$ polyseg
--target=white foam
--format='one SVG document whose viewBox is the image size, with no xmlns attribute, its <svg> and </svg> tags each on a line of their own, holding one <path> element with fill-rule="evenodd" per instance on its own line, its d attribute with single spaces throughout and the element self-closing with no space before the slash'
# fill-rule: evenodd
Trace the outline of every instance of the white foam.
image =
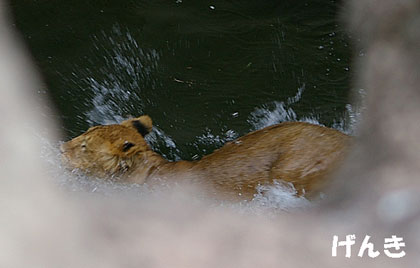
<svg viewBox="0 0 420 268">
<path fill-rule="evenodd" d="M 280 180 L 275 180 L 272 185 L 262 185 L 257 187 L 257 193 L 252 201 L 255 206 L 262 207 L 274 208 L 282 210 L 287 211 L 306 208 L 311 206 L 312 204 L 310 201 L 303 197 L 299 196 L 293 184 L 284 182 Z"/>
<path fill-rule="evenodd" d="M 58 148 L 60 144 L 53 144 L 43 139 L 43 149 L 41 153 L 42 158 L 47 165 L 50 177 L 59 185 L 61 189 L 71 192 L 88 193 L 105 196 L 122 195 L 127 195 L 139 201 L 147 199 L 152 195 L 159 194 L 163 197 L 167 193 L 173 189 L 163 182 L 160 185 L 152 187 L 146 184 L 141 185 L 128 183 L 122 183 L 115 180 L 107 180 L 88 176 L 77 170 L 70 171 L 61 165 L 61 156 Z M 283 183 L 279 181 L 275 181 L 274 185 L 263 185 L 258 187 L 257 192 L 253 200 L 236 203 L 228 203 L 220 201 L 212 201 L 215 207 L 224 207 L 228 206 L 234 208 L 240 212 L 247 213 L 266 213 L 269 211 L 276 213 L 280 211 L 293 211 L 312 206 L 310 202 L 305 198 L 296 196 L 296 191 L 292 185 Z M 203 195 L 195 194 L 190 196 L 192 202 L 199 201 L 208 201 Z"/>
</svg>

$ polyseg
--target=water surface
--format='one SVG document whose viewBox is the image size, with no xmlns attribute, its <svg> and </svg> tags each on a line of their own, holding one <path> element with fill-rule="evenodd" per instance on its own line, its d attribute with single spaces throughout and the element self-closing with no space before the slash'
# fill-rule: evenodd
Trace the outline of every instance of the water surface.
<svg viewBox="0 0 420 268">
<path fill-rule="evenodd" d="M 221 146 L 226 142 L 253 130 L 284 121 L 297 120 L 314 122 L 352 132 L 352 121 L 348 119 L 354 112 L 348 98 L 351 78 L 349 39 L 338 22 L 339 1 L 314 0 L 310 1 L 174 1 L 32 1 L 14 0 L 12 5 L 16 26 L 26 41 L 43 76 L 50 94 L 57 108 L 67 139 L 80 134 L 92 125 L 116 123 L 130 116 L 148 114 L 154 119 L 155 129 L 148 139 L 154 149 L 171 160 L 186 159 L 197 159 Z"/>
</svg>

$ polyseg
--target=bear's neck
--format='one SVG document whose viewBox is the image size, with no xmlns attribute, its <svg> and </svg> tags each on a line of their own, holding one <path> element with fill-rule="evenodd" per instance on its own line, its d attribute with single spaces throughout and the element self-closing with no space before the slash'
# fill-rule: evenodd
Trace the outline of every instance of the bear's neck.
<svg viewBox="0 0 420 268">
<path fill-rule="evenodd" d="M 173 180 L 177 178 L 181 179 L 185 179 L 191 176 L 190 172 L 191 168 L 195 165 L 196 161 L 179 161 L 171 162 L 167 160 L 157 153 L 150 150 L 137 156 L 135 161 L 135 165 L 132 172 L 128 176 L 128 181 L 138 183 L 143 183 L 158 179 L 167 180 Z"/>
</svg>

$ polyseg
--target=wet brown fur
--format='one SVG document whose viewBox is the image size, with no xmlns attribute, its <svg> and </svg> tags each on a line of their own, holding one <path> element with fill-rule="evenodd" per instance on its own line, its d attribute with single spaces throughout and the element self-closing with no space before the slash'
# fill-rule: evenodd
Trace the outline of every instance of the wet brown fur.
<svg viewBox="0 0 420 268">
<path fill-rule="evenodd" d="M 125 121 L 120 124 L 104 126 L 98 126 L 91 128 L 85 133 L 62 145 L 63 158 L 71 167 L 80 169 L 93 175 L 101 177 L 115 177 L 127 182 L 139 183 L 152 182 L 159 179 L 171 182 L 186 182 L 200 185 L 212 195 L 225 198 L 252 199 L 258 185 L 272 184 L 274 180 L 292 183 L 299 194 L 311 197 L 319 193 L 327 182 L 327 176 L 342 160 L 349 142 L 348 136 L 336 130 L 303 122 L 288 122 L 268 127 L 248 134 L 234 141 L 227 143 L 221 148 L 197 161 L 187 161 L 169 162 L 151 149 L 134 125 L 141 123 L 145 130 L 150 131 L 152 127 L 152 120 L 147 115 Z"/>
</svg>

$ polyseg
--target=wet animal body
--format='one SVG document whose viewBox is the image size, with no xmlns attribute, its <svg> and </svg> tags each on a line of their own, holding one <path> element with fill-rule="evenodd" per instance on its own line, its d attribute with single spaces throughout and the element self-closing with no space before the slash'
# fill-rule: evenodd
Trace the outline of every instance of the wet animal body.
<svg viewBox="0 0 420 268">
<path fill-rule="evenodd" d="M 121 124 L 98 126 L 93 127 L 83 134 L 65 143 L 61 147 L 64 162 L 69 166 L 98 177 L 112 177 L 125 182 L 138 183 L 152 183 L 157 180 L 171 182 L 184 182 L 198 185 L 211 195 L 218 197 L 230 199 L 252 199 L 256 191 L 257 186 L 271 184 L 276 180 L 293 184 L 298 194 L 313 197 L 322 191 L 328 181 L 328 174 L 333 171 L 344 157 L 350 137 L 336 130 L 317 125 L 301 122 L 287 122 L 265 128 L 248 134 L 236 140 L 227 143 L 221 148 L 197 161 L 182 161 L 170 162 L 151 149 L 144 138 L 152 129 L 152 119 L 148 116 L 125 120 Z"/>
</svg>

